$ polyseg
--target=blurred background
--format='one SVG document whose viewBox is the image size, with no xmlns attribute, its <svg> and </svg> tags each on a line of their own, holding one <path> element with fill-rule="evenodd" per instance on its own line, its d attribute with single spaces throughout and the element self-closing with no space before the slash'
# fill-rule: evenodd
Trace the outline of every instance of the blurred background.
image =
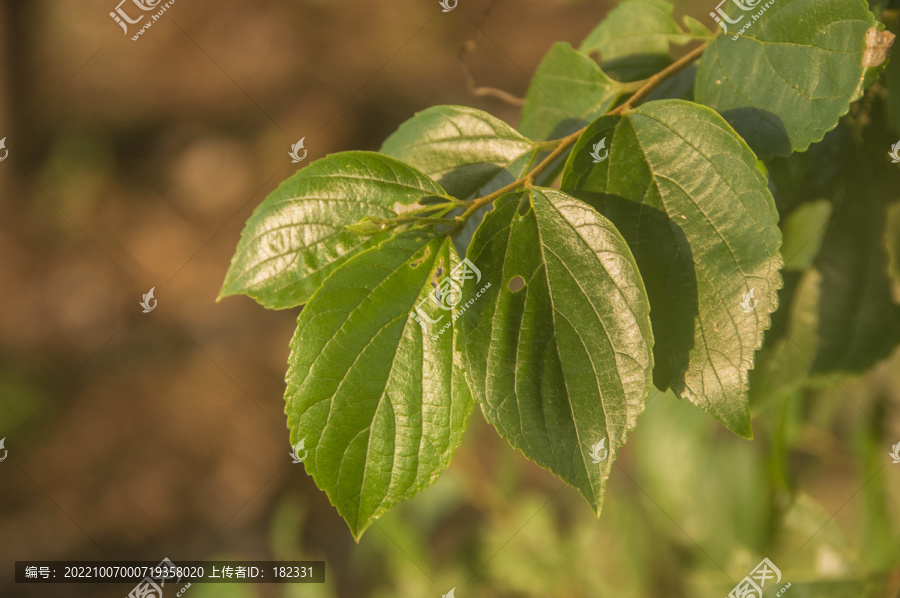
<svg viewBox="0 0 900 598">
<path fill-rule="evenodd" d="M 271 559 L 326 561 L 325 585 L 194 585 L 184 594 L 193 598 L 384 598 L 400 596 L 513 597 L 722 597 L 766 556 L 780 568 L 789 597 L 900 596 L 900 468 L 887 454 L 900 439 L 900 355 L 894 350 L 864 375 L 797 385 L 754 399 L 754 441 L 741 440 L 690 404 L 656 392 L 619 458 L 599 521 L 578 494 L 507 446 L 476 411 L 452 464 L 436 485 L 381 518 L 357 544 L 325 496 L 292 460 L 282 401 L 288 346 L 299 310 L 267 311 L 245 296 L 214 302 L 244 223 L 258 203 L 297 168 L 287 153 L 303 137 L 310 161 L 341 150 L 373 150 L 408 117 L 433 104 L 470 104 L 515 124 L 520 108 L 495 97 L 472 92 L 472 86 L 490 86 L 522 98 L 542 56 L 554 41 L 579 42 L 615 4 L 604 1 L 459 0 L 457 10 L 443 14 L 437 0 L 256 0 L 178 1 L 134 42 L 109 16 L 118 0 L 0 0 L 0 133 L 10 154 L 0 165 L 0 434 L 9 456 L 0 465 L 0 597 L 123 597 L 132 589 L 122 585 L 15 585 L 12 563 L 28 559 L 130 560 Z M 708 0 L 676 2 L 676 16 L 689 14 L 710 26 Z M 159 306 L 146 315 L 138 304 L 152 287 Z"/>
</svg>

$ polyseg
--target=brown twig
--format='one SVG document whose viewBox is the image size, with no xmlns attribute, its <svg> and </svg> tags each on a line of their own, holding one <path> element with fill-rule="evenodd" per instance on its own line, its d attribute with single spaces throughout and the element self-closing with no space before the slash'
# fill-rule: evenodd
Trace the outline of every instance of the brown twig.
<svg viewBox="0 0 900 598">
<path fill-rule="evenodd" d="M 461 227 L 470 216 L 480 208 L 496 199 L 521 187 L 531 186 L 536 176 L 545 171 L 574 144 L 587 128 L 587 126 L 559 140 L 554 150 L 526 175 L 488 195 L 471 201 L 468 208 L 460 216 L 456 217 L 457 228 Z M 644 99 L 665 81 L 682 70 L 701 56 L 706 47 L 704 43 L 663 70 L 645 80 L 639 89 L 621 105 L 607 113 L 607 115 L 621 115 L 626 113 L 639 102 Z"/>
<path fill-rule="evenodd" d="M 478 40 L 469 40 L 461 48 L 457 58 L 461 69 L 466 79 L 469 93 L 477 97 L 493 97 L 513 106 L 520 107 L 525 106 L 525 99 L 521 98 L 501 89 L 477 85 L 476 81 L 464 59 L 465 55 L 473 52 L 477 46 Z"/>
</svg>

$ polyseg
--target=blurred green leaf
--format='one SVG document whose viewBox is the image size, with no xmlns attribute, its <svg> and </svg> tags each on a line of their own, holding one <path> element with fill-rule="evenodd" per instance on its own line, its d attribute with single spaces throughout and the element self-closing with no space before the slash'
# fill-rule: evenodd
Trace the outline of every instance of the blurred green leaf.
<svg viewBox="0 0 900 598">
<path fill-rule="evenodd" d="M 776 157 L 766 160 L 765 164 L 773 185 L 772 191 L 780 213 L 784 216 L 806 202 L 838 198 L 846 191 L 848 184 L 844 171 L 848 156 L 848 151 L 855 151 L 856 144 L 855 139 L 856 134 L 851 125 L 845 121 L 826 134 L 822 141 L 811 144 L 807 151 L 794 153 L 786 157 Z"/>
<path fill-rule="evenodd" d="M 894 301 L 887 272 L 888 258 L 885 243 L 886 207 L 882 190 L 869 188 L 858 196 L 849 198 L 836 208 L 825 235 L 821 252 L 815 261 L 815 268 L 823 275 L 819 291 L 818 346 L 813 369 L 816 374 L 843 373 L 861 373 L 886 356 L 900 340 L 900 305 Z"/>
<path fill-rule="evenodd" d="M 887 92 L 886 106 L 888 122 L 895 132 L 900 133 L 900 58 L 896 55 L 898 50 L 894 50 L 894 57 L 890 59 L 884 70 L 884 75 Z M 900 27 L 895 27 L 890 30 L 896 35 L 900 30 Z M 895 47 L 897 43 L 895 40 Z"/>
<path fill-rule="evenodd" d="M 802 544 L 809 540 L 812 548 L 825 547 L 831 551 L 832 559 L 836 567 L 844 568 L 854 557 L 852 548 L 846 536 L 838 525 L 832 524 L 833 516 L 824 506 L 805 492 L 797 493 L 783 516 L 784 532 L 795 535 L 796 541 Z M 834 575 L 834 570 L 828 574 Z"/>
<path fill-rule="evenodd" d="M 787 310 L 786 327 L 777 326 L 771 331 L 764 347 L 757 355 L 756 367 L 750 372 L 750 389 L 753 402 L 758 404 L 764 401 L 780 399 L 800 388 L 804 383 L 811 369 L 818 344 L 818 309 L 820 298 L 821 274 L 815 270 L 809 270 L 802 275 L 788 301 L 781 308 Z"/>
<path fill-rule="evenodd" d="M 675 400 L 675 395 L 670 391 L 651 398 L 634 437 L 634 465 L 637 475 L 631 475 L 639 490 L 635 492 L 645 504 L 645 516 L 656 522 L 651 537 L 665 538 L 679 546 L 701 545 L 706 555 L 696 566 L 702 571 L 709 567 L 721 576 L 714 563 L 726 564 L 736 545 L 764 546 L 770 539 L 769 523 L 773 514 L 769 498 L 770 489 L 766 483 L 765 465 L 758 446 L 726 433 L 707 415 L 686 402 Z"/>
<path fill-rule="evenodd" d="M 887 213 L 885 231 L 885 240 L 888 258 L 888 273 L 892 282 L 892 295 L 894 302 L 900 304 L 900 202 L 897 202 L 887 207 Z"/>
<path fill-rule="evenodd" d="M 803 271 L 810 267 L 819 252 L 832 211 L 832 203 L 826 200 L 820 200 L 803 204 L 785 218 L 782 224 L 782 229 L 784 240 L 781 251 L 785 261 L 784 270 L 790 270 Z"/>
</svg>

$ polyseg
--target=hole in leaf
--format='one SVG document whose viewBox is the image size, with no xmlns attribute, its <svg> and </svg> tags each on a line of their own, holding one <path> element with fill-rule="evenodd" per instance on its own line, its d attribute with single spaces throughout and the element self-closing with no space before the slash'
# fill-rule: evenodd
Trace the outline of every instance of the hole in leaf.
<svg viewBox="0 0 900 598">
<path fill-rule="evenodd" d="M 525 287 L 525 280 L 520 276 L 516 276 L 510 280 L 508 284 L 508 287 L 511 292 L 515 293 Z"/>
</svg>

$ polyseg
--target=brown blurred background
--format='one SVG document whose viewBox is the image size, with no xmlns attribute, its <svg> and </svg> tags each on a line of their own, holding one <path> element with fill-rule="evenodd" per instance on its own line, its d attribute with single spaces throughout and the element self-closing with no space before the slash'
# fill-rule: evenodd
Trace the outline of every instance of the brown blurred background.
<svg viewBox="0 0 900 598">
<path fill-rule="evenodd" d="M 572 489 L 526 462 L 474 414 L 463 445 L 442 482 L 371 529 L 358 547 L 326 497 L 291 459 L 282 401 L 284 371 L 297 310 L 271 312 L 242 297 L 214 302 L 245 221 L 258 203 L 297 168 L 287 155 L 291 145 L 304 136 L 308 163 L 337 150 L 374 149 L 405 119 L 433 104 L 467 104 L 516 123 L 519 109 L 494 98 L 471 94 L 459 52 L 477 82 L 522 97 L 541 57 L 555 40 L 578 42 L 610 10 L 609 2 L 460 0 L 457 10 L 443 14 L 437 0 L 256 0 L 178 1 L 135 42 L 109 16 L 117 0 L 0 0 L 0 133 L 10 154 L 0 165 L 0 431 L 10 455 L 0 466 L 0 596 L 125 597 L 129 586 L 15 586 L 11 566 L 16 559 L 316 559 L 329 564 L 326 586 L 192 587 L 185 596 L 440 596 L 456 585 L 456 596 L 683 595 L 667 582 L 697 568 L 696 522 L 679 520 L 671 531 L 684 545 L 656 560 L 653 534 L 631 538 L 648 560 L 633 558 L 626 565 L 648 584 L 614 594 L 617 560 L 608 552 L 623 536 L 612 531 L 604 542 L 572 531 L 587 526 L 628 530 L 643 512 L 615 508 L 630 497 L 653 511 L 653 500 L 621 473 L 599 524 Z M 600 547 L 579 578 L 517 585 L 520 573 L 503 573 L 513 558 L 524 568 L 561 573 L 558 559 L 574 563 L 589 545 Z M 704 543 L 716 564 L 698 567 L 725 585 L 752 557 L 727 562 Z M 826 505 L 832 514 L 857 486 L 848 473 L 846 488 L 816 479 L 809 488 L 837 488 Z M 708 437 L 714 446 L 751 446 L 714 427 Z M 707 3 L 681 3 L 676 11 L 703 20 Z M 159 307 L 145 315 L 137 303 L 153 286 Z M 608 571 L 600 582 L 588 568 Z"/>
</svg>

